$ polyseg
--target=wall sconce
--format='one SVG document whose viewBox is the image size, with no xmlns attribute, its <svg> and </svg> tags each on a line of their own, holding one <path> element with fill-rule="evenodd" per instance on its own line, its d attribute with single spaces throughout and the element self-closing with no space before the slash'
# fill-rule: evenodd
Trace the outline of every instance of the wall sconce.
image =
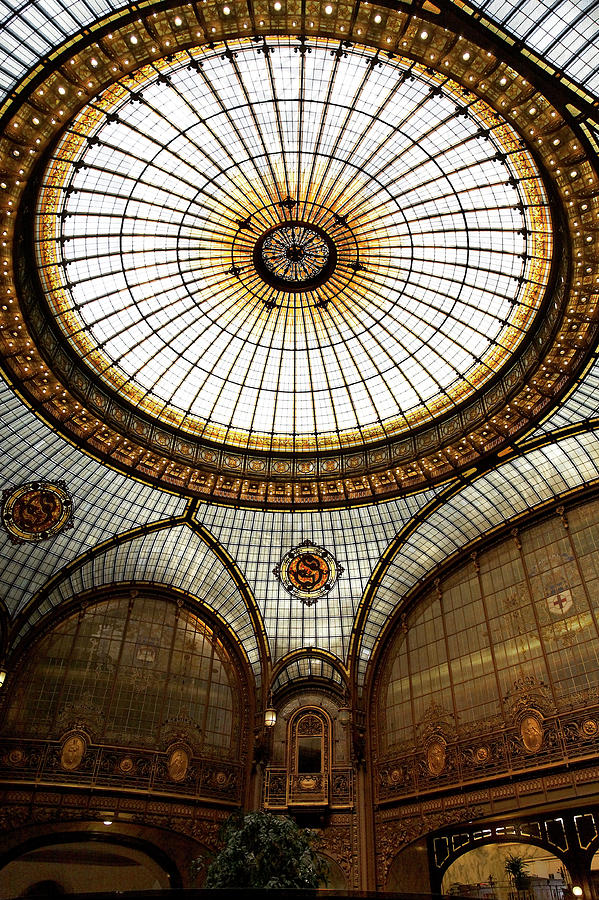
<svg viewBox="0 0 599 900">
<path fill-rule="evenodd" d="M 341 725 L 345 727 L 349 724 L 351 716 L 351 711 L 349 707 L 341 707 L 338 711 L 338 719 Z"/>
<path fill-rule="evenodd" d="M 276 710 L 272 707 L 268 707 L 264 713 L 264 723 L 266 727 L 272 727 L 276 724 L 277 716 Z"/>
<path fill-rule="evenodd" d="M 2 687 L 4 683 L 7 676 L 7 672 L 5 668 L 2 666 L 0 666 L 0 687 Z"/>
<path fill-rule="evenodd" d="M 581 887 L 577 885 L 572 886 L 572 892 L 575 897 L 581 897 L 583 893 L 583 891 Z"/>
</svg>

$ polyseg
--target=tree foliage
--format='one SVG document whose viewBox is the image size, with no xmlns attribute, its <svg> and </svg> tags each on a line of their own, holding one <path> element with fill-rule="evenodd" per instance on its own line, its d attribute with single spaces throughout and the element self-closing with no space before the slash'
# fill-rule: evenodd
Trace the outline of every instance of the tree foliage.
<svg viewBox="0 0 599 900">
<path fill-rule="evenodd" d="M 525 881 L 528 874 L 528 869 L 529 865 L 523 856 L 511 853 L 507 855 L 505 862 L 505 870 L 511 877 L 516 888 L 519 889 Z"/>
<path fill-rule="evenodd" d="M 222 835 L 225 845 L 208 868 L 205 888 L 254 888 L 271 889 L 294 888 L 316 888 L 326 877 L 327 865 L 313 848 L 315 834 L 308 829 L 301 829 L 292 818 L 264 812 L 256 812 L 241 816 L 232 816 L 225 824 Z"/>
</svg>

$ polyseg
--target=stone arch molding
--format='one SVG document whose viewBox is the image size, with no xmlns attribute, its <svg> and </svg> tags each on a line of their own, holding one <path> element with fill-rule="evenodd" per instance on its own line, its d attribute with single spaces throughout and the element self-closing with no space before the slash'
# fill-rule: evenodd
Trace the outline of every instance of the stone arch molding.
<svg viewBox="0 0 599 900">
<path fill-rule="evenodd" d="M 65 569 L 42 589 L 31 602 L 16 626 L 11 648 L 13 653 L 30 638 L 33 630 L 38 628 L 39 622 L 57 609 L 80 595 L 119 583 L 148 584 L 170 588 L 189 596 L 224 622 L 244 651 L 258 684 L 267 649 L 259 640 L 261 617 L 254 600 L 241 574 L 210 541 L 186 524 L 182 524 L 125 536 L 86 555 Z"/>
</svg>

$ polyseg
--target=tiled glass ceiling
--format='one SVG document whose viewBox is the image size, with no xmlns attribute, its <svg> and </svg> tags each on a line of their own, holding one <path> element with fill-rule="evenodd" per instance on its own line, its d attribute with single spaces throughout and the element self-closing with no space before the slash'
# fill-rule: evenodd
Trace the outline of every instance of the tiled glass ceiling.
<svg viewBox="0 0 599 900">
<path fill-rule="evenodd" d="M 11 614 L 17 613 L 46 581 L 66 564 L 105 540 L 143 525 L 181 515 L 185 510 L 186 500 L 133 481 L 85 455 L 52 431 L 24 406 L 0 377 L 0 451 L 2 463 L 0 489 L 7 490 L 24 482 L 42 480 L 65 481 L 73 500 L 75 524 L 73 528 L 62 532 L 50 541 L 17 545 L 11 543 L 4 529 L 0 529 L 0 594 Z"/>
<path fill-rule="evenodd" d="M 414 516 L 435 500 L 435 491 L 375 506 L 314 513 L 275 513 L 202 505 L 195 517 L 234 559 L 250 587 L 265 628 L 270 652 L 274 661 L 297 649 L 313 647 L 331 652 L 345 662 L 356 613 L 372 572 L 385 549 Z M 496 469 L 463 488 L 424 518 L 397 551 L 382 580 L 366 618 L 360 650 L 360 674 L 363 678 L 376 639 L 403 596 L 439 564 L 466 544 L 527 509 L 599 478 L 599 435 L 587 433 L 543 447 Z M 258 648 L 247 606 L 223 565 L 189 525 L 166 526 L 154 533 L 135 536 L 85 559 L 57 583 L 22 632 L 23 636 L 42 614 L 82 590 L 126 579 L 170 584 L 200 599 L 226 620 L 242 642 L 258 674 Z M 286 592 L 272 571 L 284 554 L 307 538 L 331 551 L 344 570 L 335 587 L 310 608 Z M 21 576 L 26 596 L 41 582 L 34 576 L 34 564 L 44 559 L 42 544 L 32 550 L 34 561 L 28 578 Z M 59 546 L 70 559 L 79 539 L 74 534 Z M 25 556 L 12 565 L 25 565 L 32 556 L 30 548 Z"/>
<path fill-rule="evenodd" d="M 558 70 L 562 71 L 571 79 L 597 95 L 599 91 L 599 54 L 597 49 L 599 38 L 599 5 L 596 0 L 529 0 L 517 2 L 513 0 L 483 0 L 478 6 L 483 12 L 541 56 L 545 56 Z"/>
<path fill-rule="evenodd" d="M 595 94 L 599 94 L 599 61 L 596 50 L 599 33 L 599 7 L 596 0 L 500 0 L 485 0 L 472 4 L 539 54 L 544 55 L 558 69 Z M 18 0 L 0 0 L 0 90 L 7 92 L 40 60 L 58 46 L 95 20 L 127 7 L 121 0 Z"/>
<path fill-rule="evenodd" d="M 372 609 L 365 622 L 360 653 L 360 671 L 363 677 L 373 647 L 384 623 L 397 606 L 398 600 L 437 565 L 469 543 L 510 519 L 541 503 L 575 488 L 599 480 L 599 435 L 594 431 L 544 446 L 501 466 L 475 481 L 445 502 L 422 522 L 401 547 L 381 580 Z"/>
<path fill-rule="evenodd" d="M 462 402 L 499 369 L 519 345 L 542 298 L 549 271 L 550 242 L 529 216 L 528 196 L 544 197 L 540 180 L 519 180 L 522 151 L 511 130 L 463 113 L 461 92 L 396 59 L 372 68 L 362 50 L 349 50 L 339 59 L 326 42 L 314 43 L 308 55 L 297 54 L 297 41 L 279 39 L 268 54 L 248 40 L 212 50 L 194 53 L 185 66 L 147 67 L 145 82 L 136 77 L 134 95 L 125 78 L 79 114 L 57 149 L 40 196 L 38 259 L 56 316 L 78 350 L 106 380 L 149 413 L 209 439 L 247 448 L 274 450 L 342 446 L 401 432 Z M 302 231 L 337 259 L 324 283 L 303 287 L 287 254 L 303 253 Z M 279 234 L 284 271 L 281 286 L 273 286 L 255 254 L 263 235 Z M 535 222 L 548 220 L 543 200 L 535 200 Z M 527 243 L 531 229 L 539 238 Z M 65 162 L 74 166 L 65 178 Z"/>
<path fill-rule="evenodd" d="M 38 606 L 19 636 L 23 635 L 49 610 L 79 593 L 95 586 L 100 587 L 124 581 L 149 582 L 155 584 L 169 586 L 197 597 L 207 608 L 221 616 L 241 644 L 258 678 L 260 674 L 259 653 L 255 630 L 247 606 L 230 573 L 210 548 L 187 525 L 177 525 L 154 532 L 136 536 L 82 561 L 81 565 L 61 579 Z"/>
<path fill-rule="evenodd" d="M 199 520 L 224 544 L 245 574 L 264 615 L 273 654 L 280 655 L 312 639 L 342 656 L 346 652 L 357 606 L 371 573 L 385 547 L 435 493 L 431 493 L 403 501 L 326 514 L 276 514 L 202 506 Z M 1 422 L 2 488 L 36 478 L 65 479 L 75 499 L 75 526 L 51 541 L 15 546 L 3 530 L 0 534 L 0 596 L 12 612 L 23 607 L 36 592 L 65 565 L 117 533 L 184 513 L 184 500 L 134 482 L 94 461 L 55 435 L 0 382 Z M 379 632 L 402 595 L 447 555 L 517 513 L 599 477 L 599 441 L 593 432 L 552 444 L 505 465 L 464 488 L 421 523 L 400 550 L 386 576 L 367 619 L 362 650 L 362 674 Z M 519 3 L 490 0 L 479 7 L 533 47 L 546 52 L 548 59 L 592 90 L 599 91 L 599 61 L 597 57 L 598 5 L 583 2 Z M 189 526 L 173 525 L 153 534 L 140 536 L 99 555 L 57 586 L 45 606 L 32 617 L 33 626 L 44 610 L 72 595 L 73 591 L 127 575 L 153 576 L 162 565 L 161 577 L 184 580 L 181 572 L 190 571 L 189 582 L 197 586 L 215 560 Z M 0 90 L 6 92 L 48 51 L 92 21 L 124 4 L 92 0 L 27 0 L 19 3 L 0 0 Z M 287 550 L 308 536 L 330 548 L 346 571 L 332 593 L 310 609 L 299 609 L 272 576 L 272 568 Z M 258 653 L 247 614 L 227 575 L 216 565 L 210 596 L 222 599 L 222 614 L 231 617 L 255 665 Z M 544 431 L 596 415 L 597 372 L 595 367 L 557 413 L 544 425 Z"/>
</svg>

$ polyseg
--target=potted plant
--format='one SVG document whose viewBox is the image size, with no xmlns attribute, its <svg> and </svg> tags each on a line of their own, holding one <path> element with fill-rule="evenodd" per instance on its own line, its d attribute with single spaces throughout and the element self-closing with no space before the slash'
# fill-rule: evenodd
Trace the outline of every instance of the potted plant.
<svg viewBox="0 0 599 900">
<path fill-rule="evenodd" d="M 515 854 L 508 854 L 505 860 L 505 871 L 510 877 L 516 890 L 519 891 L 527 889 L 530 885 L 530 881 L 528 874 L 529 864 L 523 856 Z"/>
<path fill-rule="evenodd" d="M 300 828 L 293 819 L 264 812 L 256 812 L 245 815 L 234 815 L 226 822 L 221 835 L 224 845 L 207 869 L 205 888 L 285 889 L 290 888 L 316 889 L 326 878 L 328 868 L 326 863 L 313 848 L 316 834 L 308 829 Z"/>
</svg>

